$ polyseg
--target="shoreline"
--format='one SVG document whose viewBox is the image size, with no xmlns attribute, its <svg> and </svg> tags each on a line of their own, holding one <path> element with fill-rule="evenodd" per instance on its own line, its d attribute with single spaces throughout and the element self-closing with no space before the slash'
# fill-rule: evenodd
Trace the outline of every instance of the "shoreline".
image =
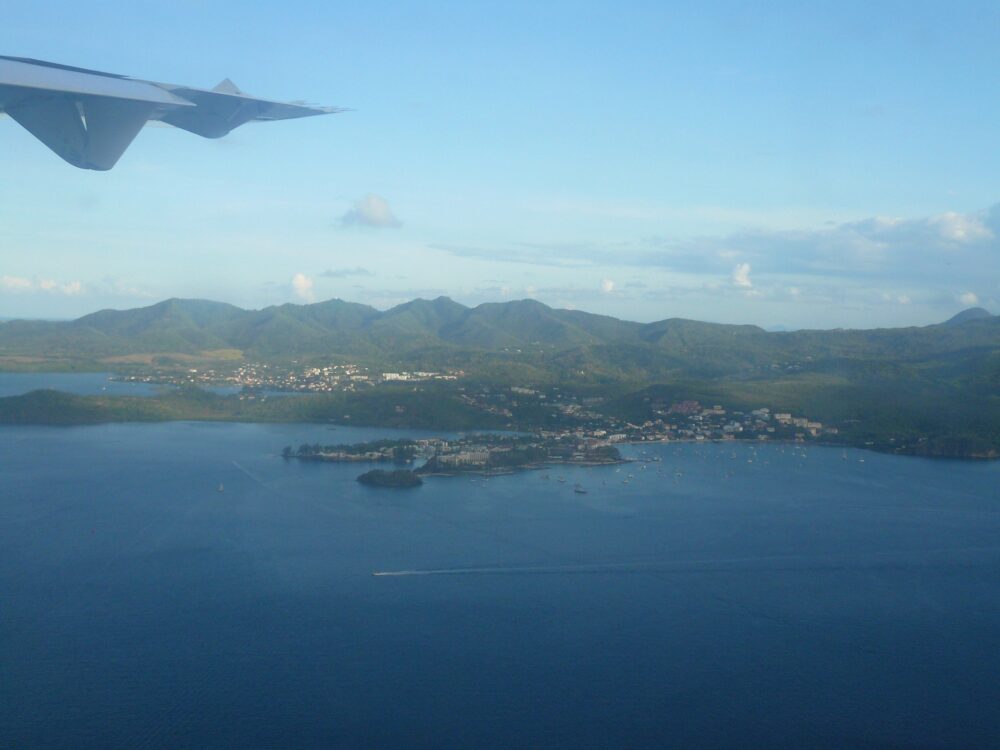
<svg viewBox="0 0 1000 750">
<path fill-rule="evenodd" d="M 515 474 L 527 471 L 538 471 L 551 469 L 555 466 L 581 466 L 585 467 L 614 466 L 637 462 L 636 459 L 625 458 L 615 461 L 590 462 L 570 461 L 557 461 L 538 464 L 527 464 L 522 466 L 493 469 L 474 469 L 450 472 L 435 471 L 431 472 L 420 472 L 418 468 L 413 471 L 423 477 L 452 477 L 468 475 L 479 476 L 502 476 Z"/>
<path fill-rule="evenodd" d="M 6 421 L 0 419 L 0 428 L 37 427 L 56 429 L 66 429 L 115 425 L 142 425 L 176 423 L 210 424 L 285 425 L 321 426 L 340 428 L 378 429 L 387 431 L 430 432 L 468 432 L 488 433 L 495 430 L 488 428 L 457 428 L 416 426 L 281 419 L 252 419 L 228 418 L 219 414 L 202 418 L 192 417 L 132 419 L 95 419 L 75 421 L 61 420 L 40 420 Z M 979 463 L 1000 460 L 1000 451 L 993 451 L 986 454 L 977 452 L 963 455 L 947 455 L 904 450 L 881 449 L 875 446 L 848 442 L 804 441 L 773 439 L 762 441 L 745 439 L 727 440 L 697 440 L 693 438 L 676 438 L 667 440 L 622 441 L 622 444 L 633 446 L 681 444 L 700 444 L 723 445 L 729 443 L 737 445 L 775 445 L 851 449 L 885 455 L 943 461 L 955 461 Z M 365 461 L 343 461 L 343 463 L 364 463 Z"/>
<path fill-rule="evenodd" d="M 0 425 L 62 427 L 123 423 L 143 424 L 173 422 L 202 422 L 258 424 L 296 424 L 439 432 L 532 432 L 536 430 L 506 425 L 472 424 L 470 414 L 458 422 L 425 418 L 410 424 L 399 418 L 346 420 L 311 418 L 305 414 L 281 414 L 274 411 L 235 405 L 224 397 L 208 395 L 197 401 L 185 400 L 175 396 L 164 398 L 152 396 L 87 396 L 52 390 L 36 390 L 25 394 L 0 397 Z M 968 461 L 1000 461 L 1000 447 L 994 447 L 986 438 L 976 439 L 974 445 L 963 445 L 965 435 L 942 434 L 918 435 L 914 438 L 891 436 L 872 439 L 870 435 L 861 435 L 857 441 L 846 438 L 835 441 L 816 439 L 805 440 L 740 438 L 731 440 L 678 438 L 620 441 L 630 445 L 682 443 L 702 443 L 777 444 L 849 448 L 893 455 Z"/>
</svg>

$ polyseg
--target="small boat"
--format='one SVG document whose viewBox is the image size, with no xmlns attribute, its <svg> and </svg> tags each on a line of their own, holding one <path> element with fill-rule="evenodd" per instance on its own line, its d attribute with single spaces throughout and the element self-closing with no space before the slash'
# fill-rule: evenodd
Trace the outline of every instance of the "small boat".
<svg viewBox="0 0 1000 750">
<path fill-rule="evenodd" d="M 587 490 L 581 487 L 574 487 L 574 492 L 578 494 L 587 494 Z"/>
</svg>

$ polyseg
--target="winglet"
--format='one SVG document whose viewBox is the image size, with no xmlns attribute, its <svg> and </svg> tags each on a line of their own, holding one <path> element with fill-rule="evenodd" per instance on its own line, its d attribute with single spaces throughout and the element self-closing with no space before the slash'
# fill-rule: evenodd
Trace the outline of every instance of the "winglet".
<svg viewBox="0 0 1000 750">
<path fill-rule="evenodd" d="M 244 93 L 230 79 L 225 78 L 211 90 L 215 92 L 226 94 L 243 95 Z"/>
</svg>

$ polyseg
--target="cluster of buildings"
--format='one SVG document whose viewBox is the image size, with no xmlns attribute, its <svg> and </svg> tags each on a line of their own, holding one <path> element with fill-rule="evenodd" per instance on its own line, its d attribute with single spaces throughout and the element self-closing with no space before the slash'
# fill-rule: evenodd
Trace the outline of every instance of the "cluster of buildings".
<svg viewBox="0 0 1000 750">
<path fill-rule="evenodd" d="M 652 418 L 639 422 L 608 420 L 608 424 L 586 431 L 582 431 L 582 435 L 593 439 L 606 440 L 611 443 L 623 441 L 631 442 L 680 440 L 717 441 L 744 439 L 766 440 L 770 439 L 799 440 L 837 435 L 838 429 L 804 417 L 794 416 L 789 413 L 773 413 L 767 406 L 747 411 L 728 410 L 719 405 L 703 406 L 695 400 L 674 403 L 664 408 L 654 408 Z"/>
<path fill-rule="evenodd" d="M 381 373 L 381 382 L 399 381 L 406 382 L 417 382 L 433 380 L 449 381 L 458 379 L 464 375 L 464 371 L 459 370 L 446 373 L 430 371 L 421 371 L 385 372 Z"/>
<path fill-rule="evenodd" d="M 223 378 L 224 382 L 250 390 L 273 390 L 280 391 L 321 392 L 349 391 L 372 384 L 373 377 L 366 368 L 356 364 L 348 363 L 308 367 L 297 369 L 280 365 L 271 365 L 264 363 L 246 363 L 237 368 L 234 372 Z"/>
<path fill-rule="evenodd" d="M 456 380 L 465 374 L 461 371 L 437 372 L 432 371 L 374 372 L 361 365 L 349 363 L 296 367 L 297 362 L 290 365 L 251 362 L 241 364 L 233 370 L 225 371 L 214 368 L 155 371 L 147 374 L 126 376 L 121 379 L 134 382 L 165 383 L 178 385 L 219 386 L 235 386 L 251 391 L 278 391 L 324 393 L 350 391 L 387 382 L 416 382 L 434 380 Z"/>
<path fill-rule="evenodd" d="M 539 409 L 544 411 L 549 428 L 541 433 L 547 437 L 566 435 L 585 441 L 588 445 L 646 441 L 766 439 L 799 440 L 828 437 L 838 434 L 838 429 L 807 417 L 783 412 L 773 412 L 768 406 L 747 410 L 729 410 L 718 404 L 704 405 L 694 399 L 671 402 L 651 401 L 644 410 L 647 418 L 631 421 L 608 416 L 599 411 L 605 400 L 598 397 L 589 397 L 560 392 L 558 388 L 544 390 L 515 386 L 507 389 L 483 388 L 461 394 L 463 401 L 488 413 L 510 418 L 512 426 L 519 421 L 525 407 L 532 409 L 536 415 Z"/>
<path fill-rule="evenodd" d="M 839 429 L 808 418 L 795 416 L 789 413 L 774 413 L 767 406 L 747 411 L 729 411 L 718 405 L 703 407 L 694 402 L 697 408 L 692 412 L 688 410 L 682 412 L 667 410 L 666 418 L 653 420 L 652 424 L 667 435 L 678 439 L 713 440 L 723 440 L 741 438 L 755 438 L 761 440 L 776 438 L 801 440 L 836 435 Z M 650 423 L 646 422 L 643 427 L 648 427 Z"/>
</svg>

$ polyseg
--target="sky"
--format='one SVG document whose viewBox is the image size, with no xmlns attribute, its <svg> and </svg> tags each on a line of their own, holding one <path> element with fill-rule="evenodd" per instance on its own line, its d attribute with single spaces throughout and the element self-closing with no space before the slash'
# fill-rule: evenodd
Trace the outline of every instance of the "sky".
<svg viewBox="0 0 1000 750">
<path fill-rule="evenodd" d="M 993 2 L 655 2 L 357 3 L 170 0 L 89 3 L 36 1 L 4 7 L 0 52 L 207 89 L 227 77 L 259 97 L 350 107 L 344 114 L 246 126 L 215 142 L 163 125 L 147 126 L 111 172 L 82 171 L 68 166 L 8 117 L 0 121 L 0 317 L 70 318 L 100 309 L 138 307 L 170 297 L 209 298 L 250 308 L 342 298 L 384 309 L 416 297 L 448 296 L 467 305 L 524 298 L 639 321 L 679 317 L 789 329 L 929 325 L 973 305 L 1000 312 L 1000 44 L 1000 5 Z"/>
</svg>

